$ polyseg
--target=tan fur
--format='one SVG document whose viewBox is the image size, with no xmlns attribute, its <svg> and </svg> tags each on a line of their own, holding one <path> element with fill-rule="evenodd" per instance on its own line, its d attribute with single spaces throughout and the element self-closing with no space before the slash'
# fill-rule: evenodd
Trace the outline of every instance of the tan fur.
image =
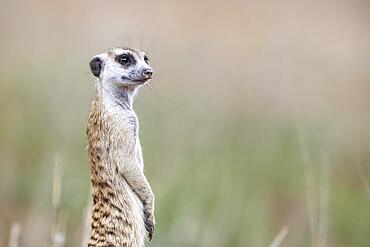
<svg viewBox="0 0 370 247">
<path fill-rule="evenodd" d="M 91 236 L 88 246 L 105 247 L 121 247 L 125 246 L 140 247 L 144 246 L 145 228 L 145 220 L 151 222 L 154 228 L 154 196 L 148 182 L 144 176 L 140 145 L 138 137 L 138 123 L 136 113 L 131 109 L 124 109 L 117 104 L 113 104 L 106 99 L 103 88 L 98 83 L 95 97 L 92 103 L 88 119 L 87 134 L 88 150 L 91 166 L 93 192 L 93 208 L 92 213 Z"/>
</svg>

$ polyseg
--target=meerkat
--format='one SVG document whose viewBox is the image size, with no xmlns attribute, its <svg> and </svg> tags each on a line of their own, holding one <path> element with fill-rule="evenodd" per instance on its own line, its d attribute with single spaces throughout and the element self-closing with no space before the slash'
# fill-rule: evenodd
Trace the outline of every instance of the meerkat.
<svg viewBox="0 0 370 247">
<path fill-rule="evenodd" d="M 155 220 L 154 215 L 154 195 L 143 171 L 144 166 L 141 147 L 139 139 L 139 127 L 138 118 L 133 108 L 133 100 L 138 89 L 152 78 L 153 72 L 146 54 L 140 50 L 124 47 L 112 49 L 93 57 L 90 63 L 91 72 L 96 78 L 96 93 L 91 105 L 87 127 L 87 141 L 88 151 L 91 167 L 92 194 L 93 200 L 91 231 L 91 235 L 88 246 L 95 247 L 144 247 L 145 235 L 151 240 L 154 233 Z"/>
</svg>

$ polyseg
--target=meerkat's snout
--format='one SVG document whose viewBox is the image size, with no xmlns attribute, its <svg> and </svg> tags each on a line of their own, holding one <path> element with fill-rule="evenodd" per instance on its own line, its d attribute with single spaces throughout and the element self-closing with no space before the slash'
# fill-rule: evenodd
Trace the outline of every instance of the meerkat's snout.
<svg viewBox="0 0 370 247">
<path fill-rule="evenodd" d="M 153 70 L 150 68 L 145 68 L 147 69 L 143 69 L 143 73 L 142 73 L 145 78 L 151 79 L 151 78 L 153 74 Z"/>
</svg>

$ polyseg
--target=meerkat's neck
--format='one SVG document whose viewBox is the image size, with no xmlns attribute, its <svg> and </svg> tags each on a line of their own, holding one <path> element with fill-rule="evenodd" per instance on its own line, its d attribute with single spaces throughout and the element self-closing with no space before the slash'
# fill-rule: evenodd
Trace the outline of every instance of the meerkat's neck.
<svg viewBox="0 0 370 247">
<path fill-rule="evenodd" d="M 120 106 L 124 109 L 128 109 L 132 110 L 133 106 L 134 97 L 135 97 L 137 90 L 137 88 L 135 87 L 119 86 L 116 85 L 112 86 L 99 86 L 98 91 L 101 91 L 101 96 L 105 99 L 109 100 L 112 103 L 116 104 Z"/>
</svg>

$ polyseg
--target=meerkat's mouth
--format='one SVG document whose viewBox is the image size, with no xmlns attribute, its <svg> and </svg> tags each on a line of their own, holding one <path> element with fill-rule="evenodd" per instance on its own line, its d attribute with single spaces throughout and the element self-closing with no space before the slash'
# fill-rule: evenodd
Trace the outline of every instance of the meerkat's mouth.
<svg viewBox="0 0 370 247">
<path fill-rule="evenodd" d="M 145 79 L 142 79 L 132 80 L 132 82 L 139 83 L 144 83 L 148 81 L 149 80 L 151 79 L 149 78 Z"/>
<path fill-rule="evenodd" d="M 122 80 L 133 84 L 138 85 L 143 84 L 151 79 L 151 77 L 145 78 L 135 79 L 126 77 L 122 77 Z"/>
</svg>

